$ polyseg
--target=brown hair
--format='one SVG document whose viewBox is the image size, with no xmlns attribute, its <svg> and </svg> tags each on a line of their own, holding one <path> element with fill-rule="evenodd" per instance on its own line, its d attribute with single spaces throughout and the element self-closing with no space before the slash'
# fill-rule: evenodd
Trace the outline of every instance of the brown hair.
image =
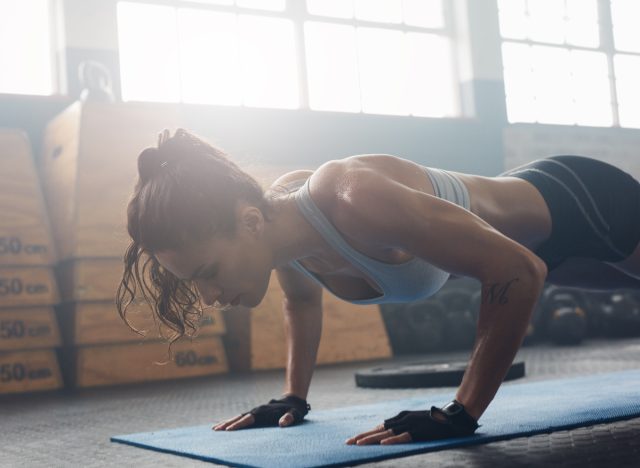
<svg viewBox="0 0 640 468">
<path fill-rule="evenodd" d="M 266 217 L 266 204 L 263 191 L 258 182 L 232 162 L 225 153 L 182 129 L 178 129 L 172 138 L 167 129 L 159 136 L 158 147 L 144 149 L 138 157 L 139 177 L 127 209 L 128 231 L 132 241 L 124 255 L 124 273 L 116 294 L 116 303 L 119 314 L 131 329 L 142 335 L 128 320 L 126 315 L 129 304 L 142 298 L 150 304 L 157 326 L 164 325 L 174 332 L 170 339 L 171 344 L 186 334 L 193 336 L 202 316 L 198 293 L 191 281 L 179 279 L 161 266 L 154 256 L 154 252 L 179 249 L 191 243 L 205 240 L 214 236 L 232 236 L 235 232 L 235 206 L 239 199 L 258 206 Z"/>
</svg>

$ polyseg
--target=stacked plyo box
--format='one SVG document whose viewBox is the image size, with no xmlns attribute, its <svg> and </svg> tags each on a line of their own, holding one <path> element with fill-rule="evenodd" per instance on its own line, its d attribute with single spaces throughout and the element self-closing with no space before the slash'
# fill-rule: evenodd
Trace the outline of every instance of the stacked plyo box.
<svg viewBox="0 0 640 468">
<path fill-rule="evenodd" d="M 57 389 L 63 386 L 55 348 L 60 345 L 60 337 L 53 307 L 58 301 L 59 297 L 52 267 L 56 259 L 39 182 L 32 155 L 28 138 L 22 130 L 0 129 L 0 394 L 17 393 Z"/>
<path fill-rule="evenodd" d="M 129 240 L 125 230 L 127 205 L 137 174 L 137 154 L 155 140 L 160 129 L 177 127 L 177 118 L 166 106 L 77 102 L 68 108 L 50 122 L 46 129 L 42 157 L 43 181 L 51 215 L 54 236 L 60 255 L 58 275 L 63 304 L 59 309 L 59 319 L 64 339 L 63 368 L 71 386 L 86 387 L 208 375 L 227 372 L 227 361 L 221 337 L 225 330 L 221 315 L 217 313 L 206 313 L 196 339 L 178 341 L 172 346 L 173 359 L 163 365 L 157 364 L 168 361 L 167 343 L 161 340 L 147 304 L 137 303 L 131 309 L 131 320 L 136 328 L 149 331 L 144 339 L 129 329 L 120 318 L 115 306 L 115 295 L 123 269 L 123 255 Z"/>
</svg>

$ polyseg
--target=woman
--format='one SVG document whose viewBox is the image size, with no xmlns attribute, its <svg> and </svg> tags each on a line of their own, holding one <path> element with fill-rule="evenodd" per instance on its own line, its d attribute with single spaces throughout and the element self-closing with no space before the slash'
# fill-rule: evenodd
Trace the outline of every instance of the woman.
<svg viewBox="0 0 640 468">
<path fill-rule="evenodd" d="M 532 312 L 545 281 L 563 285 L 592 288 L 637 287 L 640 283 L 640 184 L 629 175 L 603 162 L 569 155 L 543 159 L 493 178 L 436 170 L 390 155 L 363 155 L 327 162 L 315 171 L 293 171 L 282 176 L 264 193 L 255 180 L 232 163 L 222 152 L 181 129 L 171 138 L 167 129 L 160 136 L 158 147 L 145 149 L 138 158 L 139 180 L 128 208 L 128 230 L 133 240 L 125 256 L 125 272 L 118 294 L 118 308 L 124 319 L 127 305 L 140 288 L 151 303 L 158 318 L 180 336 L 196 327 L 200 297 L 205 304 L 256 306 L 264 298 L 271 272 L 275 269 L 285 296 L 283 307 L 289 355 L 284 396 L 214 426 L 217 431 L 274 425 L 284 427 L 301 422 L 311 407 L 305 402 L 314 367 L 322 323 L 321 286 L 354 303 L 407 302 L 434 294 L 452 274 L 481 280 L 483 295 L 474 350 L 455 400 L 441 408 L 400 413 L 372 430 L 348 439 L 347 444 L 392 444 L 473 434 L 479 419 L 495 395 L 523 339 Z"/>
</svg>

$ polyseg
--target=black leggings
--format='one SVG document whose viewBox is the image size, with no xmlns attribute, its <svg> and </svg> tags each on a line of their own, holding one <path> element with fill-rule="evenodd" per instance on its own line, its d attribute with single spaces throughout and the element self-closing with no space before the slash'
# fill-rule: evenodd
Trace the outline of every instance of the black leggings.
<svg viewBox="0 0 640 468">
<path fill-rule="evenodd" d="M 538 160 L 506 172 L 501 175 L 517 177 L 526 180 L 535 186 L 544 198 L 550 211 L 552 223 L 551 237 L 538 247 L 535 253 L 543 259 L 550 271 L 570 257 L 587 257 L 609 262 L 621 261 L 632 253 L 640 240 L 640 183 L 624 171 L 601 161 L 579 156 L 555 156 Z"/>
</svg>

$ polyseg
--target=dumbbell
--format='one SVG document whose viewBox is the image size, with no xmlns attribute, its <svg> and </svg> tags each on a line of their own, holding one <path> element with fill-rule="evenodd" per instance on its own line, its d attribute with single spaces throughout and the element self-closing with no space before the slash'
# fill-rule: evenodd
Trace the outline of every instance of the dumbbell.
<svg viewBox="0 0 640 468">
<path fill-rule="evenodd" d="M 444 333 L 446 320 L 445 315 L 445 311 L 441 304 L 431 299 L 429 299 L 407 305 L 404 312 L 405 319 L 411 330 L 411 339 L 409 345 L 412 352 L 420 353 L 429 352 L 442 349 L 445 337 Z"/>
<path fill-rule="evenodd" d="M 477 324 L 477 311 L 472 304 L 472 296 L 473 290 L 460 288 L 450 288 L 437 294 L 436 299 L 441 303 L 445 313 L 444 335 L 445 345 L 447 349 L 470 349 L 473 345 L 475 340 Z"/>
<path fill-rule="evenodd" d="M 413 339 L 414 332 L 411 330 L 410 325 L 407 320 L 405 311 L 406 305 L 402 304 L 381 304 L 380 309 L 385 325 L 388 337 L 393 350 L 394 354 L 404 354 L 412 352 L 409 345 Z"/>
<path fill-rule="evenodd" d="M 619 290 L 611 293 L 606 301 L 601 302 L 600 310 L 603 333 L 606 336 L 615 338 L 640 336 L 640 294 L 636 291 L 631 291 Z"/>
<path fill-rule="evenodd" d="M 580 344 L 587 334 L 587 315 L 583 305 L 584 301 L 581 295 L 580 291 L 550 286 L 544 290 L 542 300 L 542 306 L 544 310 L 544 328 L 549 339 L 556 344 L 563 345 L 575 345 Z"/>
<path fill-rule="evenodd" d="M 444 340 L 443 334 L 444 326 L 444 310 L 440 304 L 429 299 L 407 304 L 384 304 L 380 306 L 382 314 L 394 354 L 410 354 L 430 352 L 441 348 Z"/>
</svg>

